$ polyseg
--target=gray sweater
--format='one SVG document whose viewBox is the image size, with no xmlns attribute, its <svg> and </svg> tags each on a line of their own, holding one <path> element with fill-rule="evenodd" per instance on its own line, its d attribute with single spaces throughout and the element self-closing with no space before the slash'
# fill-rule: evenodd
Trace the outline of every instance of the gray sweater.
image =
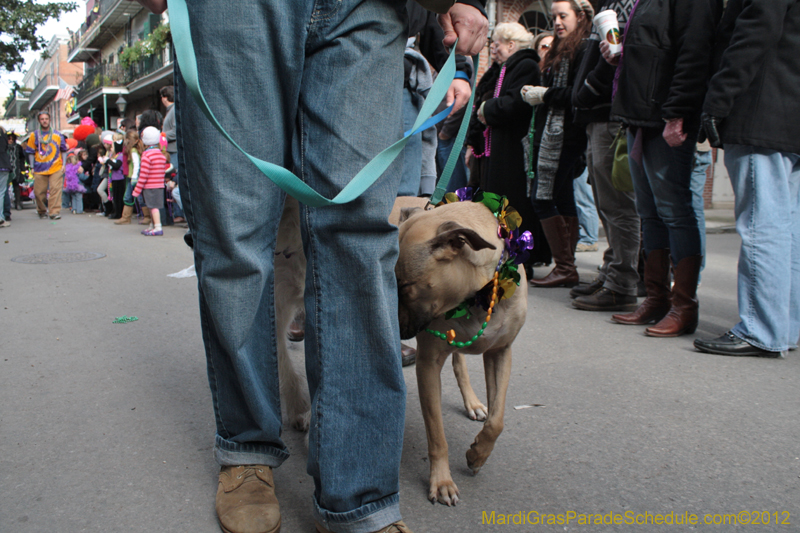
<svg viewBox="0 0 800 533">
<path fill-rule="evenodd" d="M 175 107 L 173 103 L 167 108 L 166 115 L 163 122 L 162 130 L 165 135 L 168 142 L 167 152 L 171 154 L 177 153 L 176 131 L 177 132 L 175 116 Z"/>
</svg>

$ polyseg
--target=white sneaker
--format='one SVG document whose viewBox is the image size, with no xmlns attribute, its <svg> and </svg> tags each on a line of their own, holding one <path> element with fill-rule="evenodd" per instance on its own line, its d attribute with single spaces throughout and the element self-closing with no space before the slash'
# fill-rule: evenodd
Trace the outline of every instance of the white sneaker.
<svg viewBox="0 0 800 533">
<path fill-rule="evenodd" d="M 10 227 L 11 225 L 11 223 L 5 220 L 1 220 L 3 221 L 0 221 L 0 227 Z"/>
</svg>

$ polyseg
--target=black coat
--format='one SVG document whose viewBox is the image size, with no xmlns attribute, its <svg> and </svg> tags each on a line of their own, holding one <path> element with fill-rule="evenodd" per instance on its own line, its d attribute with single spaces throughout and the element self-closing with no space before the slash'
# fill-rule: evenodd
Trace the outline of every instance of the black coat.
<svg viewBox="0 0 800 533">
<path fill-rule="evenodd" d="M 792 153 L 800 154 L 800 0 L 729 0 L 720 28 L 720 40 L 717 48 L 722 51 L 720 68 L 711 80 L 703 111 L 713 116 L 724 119 L 720 127 L 721 138 L 725 144 L 741 144 Z"/>
<path fill-rule="evenodd" d="M 711 67 L 711 52 L 715 38 L 715 29 L 722 13 L 722 0 L 641 0 L 627 25 L 619 74 L 618 88 L 612 107 L 612 114 L 623 122 L 636 126 L 663 128 L 664 119 L 684 118 L 685 129 L 697 129 Z"/>
<path fill-rule="evenodd" d="M 588 40 L 585 52 L 577 73 L 573 88 L 574 121 L 578 124 L 584 125 L 599 122 L 610 122 L 613 83 L 617 67 L 611 65 L 603 59 L 599 49 L 600 37 L 595 31 Z M 620 25 L 620 29 L 623 33 L 633 4 L 630 0 L 606 0 L 598 10 L 598 12 L 610 9 L 616 11 Z"/>
<path fill-rule="evenodd" d="M 524 85 L 540 85 L 540 74 L 538 64 L 538 56 L 534 50 L 519 50 L 508 59 L 502 85 L 498 98 L 489 98 L 484 105 L 484 115 L 487 126 L 491 126 L 491 153 L 486 181 L 486 191 L 508 196 L 510 203 L 519 209 L 518 204 L 527 203 L 527 178 L 524 168 L 524 156 L 522 142 L 527 136 L 533 112 L 533 108 L 523 100 L 520 91 Z"/>
<path fill-rule="evenodd" d="M 525 170 L 524 152 L 522 142 L 526 142 L 534 109 L 523 100 L 520 91 L 524 85 L 541 85 L 538 54 L 532 50 L 519 50 L 507 60 L 505 72 L 498 98 L 492 98 L 500 68 L 492 73 L 491 82 L 487 81 L 481 89 L 482 94 L 489 96 L 484 105 L 484 115 L 487 125 L 491 127 L 491 154 L 488 158 L 484 186 L 486 191 L 506 196 L 511 204 L 520 214 L 523 220 L 521 231 L 531 231 L 536 244 L 529 262 L 550 262 L 550 251 L 542 235 L 539 223 L 527 192 L 528 180 Z M 479 135 L 479 152 L 483 152 L 483 136 Z"/>
<path fill-rule="evenodd" d="M 14 151 L 16 157 L 14 167 L 16 167 L 9 170 L 12 172 L 11 178 L 15 183 L 22 184 L 25 180 L 23 176 L 23 171 L 27 169 L 28 165 L 27 156 L 24 149 L 20 144 L 15 142 L 13 145 L 9 145 L 8 150 L 9 159 Z"/>
<path fill-rule="evenodd" d="M 575 119 L 573 103 L 573 88 L 576 81 L 578 71 L 582 63 L 587 49 L 588 41 L 584 40 L 576 51 L 574 58 L 570 61 L 567 85 L 563 87 L 552 87 L 556 73 L 555 67 L 548 70 L 543 74 L 543 86 L 550 87 L 543 97 L 544 104 L 537 106 L 535 124 L 536 128 L 535 139 L 535 145 L 539 146 L 546 124 L 548 113 L 551 108 L 560 108 L 565 110 L 564 123 L 564 136 L 563 147 L 581 147 L 585 150 L 587 143 L 587 139 L 584 125 L 575 124 Z"/>
<path fill-rule="evenodd" d="M 9 145 L 7 140 L 4 134 L 2 139 L 0 139 L 3 143 L 0 143 L 0 170 L 4 169 L 10 172 L 12 171 L 9 151 L 13 148 Z"/>
</svg>

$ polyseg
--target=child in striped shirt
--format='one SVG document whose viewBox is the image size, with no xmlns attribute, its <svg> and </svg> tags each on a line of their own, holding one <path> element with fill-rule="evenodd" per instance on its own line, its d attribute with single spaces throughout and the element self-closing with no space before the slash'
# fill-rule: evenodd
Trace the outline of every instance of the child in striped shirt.
<svg viewBox="0 0 800 533">
<path fill-rule="evenodd" d="M 145 147 L 144 153 L 142 154 L 138 180 L 132 197 L 142 196 L 145 204 L 150 210 L 152 221 L 150 227 L 142 232 L 145 236 L 163 236 L 160 214 L 164 209 L 164 201 L 165 173 L 168 167 L 168 156 L 165 151 L 159 147 L 160 131 L 154 127 L 148 127 L 143 130 L 141 139 Z"/>
</svg>

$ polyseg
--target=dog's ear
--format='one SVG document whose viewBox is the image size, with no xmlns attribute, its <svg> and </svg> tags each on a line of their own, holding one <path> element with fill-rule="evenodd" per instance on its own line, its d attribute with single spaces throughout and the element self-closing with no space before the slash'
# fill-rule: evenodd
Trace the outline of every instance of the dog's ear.
<svg viewBox="0 0 800 533">
<path fill-rule="evenodd" d="M 401 209 L 400 215 L 399 217 L 398 226 L 408 219 L 414 214 L 423 210 L 419 207 L 407 207 Z"/>
<path fill-rule="evenodd" d="M 455 222 L 449 221 L 439 226 L 437 236 L 429 241 L 431 253 L 438 260 L 450 260 L 460 253 L 466 244 L 473 250 L 478 251 L 485 249 L 496 249 L 496 247 L 482 238 L 478 233 L 471 229 L 461 226 Z"/>
</svg>

